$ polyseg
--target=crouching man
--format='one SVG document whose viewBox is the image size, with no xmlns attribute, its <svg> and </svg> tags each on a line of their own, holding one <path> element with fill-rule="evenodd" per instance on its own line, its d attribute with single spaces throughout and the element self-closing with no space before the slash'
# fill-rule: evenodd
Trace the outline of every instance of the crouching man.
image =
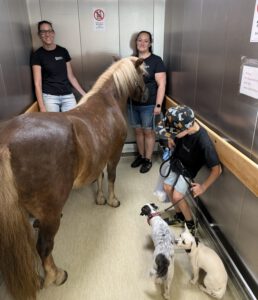
<svg viewBox="0 0 258 300">
<path fill-rule="evenodd" d="M 169 108 L 166 114 L 165 120 L 166 122 L 166 128 L 169 128 L 167 134 L 169 147 L 174 149 L 171 161 L 171 171 L 164 182 L 164 189 L 173 205 L 178 202 L 178 203 L 175 207 L 176 213 L 172 219 L 166 219 L 167 223 L 171 225 L 183 227 L 185 222 L 191 232 L 195 232 L 195 226 L 189 205 L 185 200 L 181 201 L 184 197 L 189 187 L 190 179 L 194 179 L 202 166 L 206 165 L 210 170 L 208 177 L 201 183 L 191 183 L 190 187 L 193 197 L 201 196 L 215 181 L 221 175 L 221 167 L 217 153 L 214 146 L 205 129 L 199 125 L 195 118 L 193 110 L 186 106 L 176 106 L 178 107 Z"/>
</svg>

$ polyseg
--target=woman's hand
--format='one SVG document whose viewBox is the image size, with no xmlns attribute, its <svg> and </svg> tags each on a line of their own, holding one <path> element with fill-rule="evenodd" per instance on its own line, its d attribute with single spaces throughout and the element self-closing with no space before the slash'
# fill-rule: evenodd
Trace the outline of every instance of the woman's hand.
<svg viewBox="0 0 258 300">
<path fill-rule="evenodd" d="M 153 114 L 154 112 L 154 115 L 159 115 L 161 112 L 161 107 L 159 107 L 155 106 L 154 110 Z"/>
</svg>

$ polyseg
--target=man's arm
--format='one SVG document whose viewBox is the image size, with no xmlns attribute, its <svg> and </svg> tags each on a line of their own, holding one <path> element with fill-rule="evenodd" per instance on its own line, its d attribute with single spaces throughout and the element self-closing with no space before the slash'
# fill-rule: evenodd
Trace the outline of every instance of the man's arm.
<svg viewBox="0 0 258 300">
<path fill-rule="evenodd" d="M 216 180 L 220 175 L 222 171 L 221 166 L 220 164 L 211 168 L 210 174 L 209 175 L 205 181 L 201 184 L 197 183 L 192 183 L 191 191 L 192 191 L 194 197 L 196 197 L 204 193 Z"/>
</svg>

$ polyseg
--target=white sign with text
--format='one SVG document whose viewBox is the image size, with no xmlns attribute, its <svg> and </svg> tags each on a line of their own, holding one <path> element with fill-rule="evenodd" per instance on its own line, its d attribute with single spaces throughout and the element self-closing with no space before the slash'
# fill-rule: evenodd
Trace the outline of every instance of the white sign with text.
<svg viewBox="0 0 258 300">
<path fill-rule="evenodd" d="M 240 93 L 243 94 L 244 94 L 253 98 L 258 99 L 258 68 L 249 66 L 243 66 L 242 76 L 241 80 L 240 89 Z"/>
</svg>

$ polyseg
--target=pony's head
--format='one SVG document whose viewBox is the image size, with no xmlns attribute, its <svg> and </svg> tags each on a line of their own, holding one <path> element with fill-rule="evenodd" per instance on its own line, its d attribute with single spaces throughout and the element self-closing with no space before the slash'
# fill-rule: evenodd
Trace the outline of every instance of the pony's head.
<svg viewBox="0 0 258 300">
<path fill-rule="evenodd" d="M 129 97 L 138 102 L 144 100 L 145 87 L 143 75 L 147 74 L 144 63 L 143 64 L 143 59 L 131 56 L 131 57 L 124 58 L 114 63 L 98 78 L 96 82 L 92 88 L 80 101 L 78 105 L 80 105 L 87 101 L 88 98 L 93 94 L 97 93 L 103 89 L 106 89 L 106 86 L 112 86 L 111 81 L 113 81 L 115 94 L 120 99 L 124 99 L 124 104 Z"/>
<path fill-rule="evenodd" d="M 116 66 L 116 70 L 113 74 L 113 76 L 118 93 L 121 97 L 130 98 L 137 102 L 144 101 L 144 96 L 145 88 L 144 79 L 143 75 L 147 74 L 144 63 L 143 59 L 135 57 L 127 57 L 129 58 L 124 58 L 115 63 L 114 66 Z"/>
</svg>

